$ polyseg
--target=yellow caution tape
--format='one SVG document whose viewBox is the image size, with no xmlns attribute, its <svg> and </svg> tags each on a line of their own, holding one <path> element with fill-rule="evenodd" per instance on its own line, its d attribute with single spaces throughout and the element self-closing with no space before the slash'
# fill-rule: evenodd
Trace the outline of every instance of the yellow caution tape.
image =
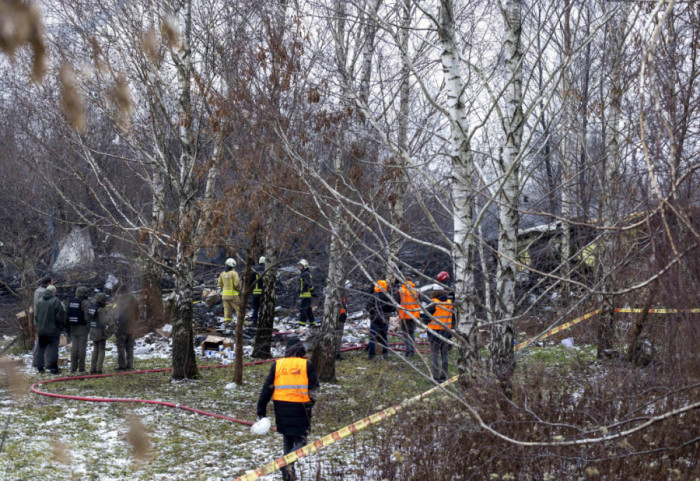
<svg viewBox="0 0 700 481">
<path fill-rule="evenodd" d="M 648 310 L 649 313 L 656 314 L 664 314 L 687 313 L 700 313 L 700 308 L 682 309 L 664 309 L 666 308 L 654 309 L 653 308 Z M 640 313 L 644 311 L 644 309 L 636 308 L 616 308 L 614 312 L 627 313 Z"/>
<path fill-rule="evenodd" d="M 601 312 L 602 310 L 598 309 L 573 320 L 553 328 L 541 335 L 530 339 L 523 342 L 515 346 L 515 351 L 521 350 L 530 344 L 537 341 L 544 339 L 564 330 L 569 328 L 576 324 L 581 322 Z"/>
<path fill-rule="evenodd" d="M 405 401 L 340 429 L 297 450 L 246 473 L 233 481 L 253 481 L 265 475 L 273 473 L 285 466 L 295 462 L 302 458 L 310 455 L 325 447 L 396 414 L 408 406 L 417 402 L 457 380 L 459 376 L 455 376 L 440 385 Z M 539 336 L 534 337 L 515 346 L 514 350 L 518 351 L 537 341 L 544 339 L 571 327 L 601 312 L 600 308 L 573 320 L 551 329 Z M 683 312 L 700 313 L 700 309 L 679 310 L 675 309 L 650 309 L 649 313 L 672 313 Z M 619 308 L 614 312 L 642 312 L 644 309 L 635 309 Z"/>
<path fill-rule="evenodd" d="M 400 404 L 396 405 L 344 427 L 297 450 L 264 465 L 255 470 L 250 471 L 240 477 L 235 479 L 235 481 L 253 481 L 264 475 L 270 474 L 280 469 L 285 466 L 295 462 L 301 458 L 308 456 L 316 452 L 320 449 L 348 436 L 398 413 L 398 412 L 411 405 L 430 395 L 442 387 L 449 385 L 457 380 L 459 376 L 454 377 L 431 389 L 414 397 L 404 401 Z"/>
</svg>

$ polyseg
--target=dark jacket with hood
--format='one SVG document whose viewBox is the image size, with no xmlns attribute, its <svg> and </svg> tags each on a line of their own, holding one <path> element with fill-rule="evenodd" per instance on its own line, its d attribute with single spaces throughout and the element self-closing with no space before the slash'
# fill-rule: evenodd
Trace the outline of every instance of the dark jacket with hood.
<svg viewBox="0 0 700 481">
<path fill-rule="evenodd" d="M 314 288 L 312 284 L 311 274 L 308 267 L 304 267 L 300 273 L 300 278 L 299 295 L 301 298 L 314 296 Z"/>
<path fill-rule="evenodd" d="M 63 327 L 65 327 L 65 311 L 63 305 L 55 295 L 51 289 L 46 289 L 41 298 L 37 304 L 37 308 L 35 316 L 35 322 L 37 326 L 38 335 L 43 336 L 55 336 L 59 335 Z"/>
<path fill-rule="evenodd" d="M 254 267 L 250 277 L 249 283 L 252 295 L 260 295 L 263 287 L 263 282 L 262 277 L 264 272 L 266 268 L 264 263 L 259 263 Z"/>
<path fill-rule="evenodd" d="M 83 335 L 88 333 L 90 328 L 90 303 L 88 299 L 88 288 L 81 286 L 76 288 L 75 297 L 69 300 L 68 317 L 68 324 L 72 334 L 77 335 Z M 74 319 L 78 314 L 77 310 L 79 310 L 82 315 L 83 323 L 76 323 L 71 321 L 72 316 Z M 75 304 L 79 305 L 74 308 L 71 305 Z M 75 309 L 76 313 L 72 310 Z"/>
<path fill-rule="evenodd" d="M 311 361 L 307 361 L 308 390 L 312 402 L 304 403 L 273 400 L 274 405 L 276 428 L 282 434 L 292 436 L 305 436 L 309 433 L 315 395 L 314 391 L 320 387 L 318 379 Z M 257 413 L 259 417 L 265 417 L 267 405 L 274 393 L 274 385 L 277 363 L 273 362 L 268 375 L 264 382 L 257 404 Z M 285 357 L 302 357 L 306 354 L 306 350 L 301 342 L 288 343 L 285 353 Z"/>
<path fill-rule="evenodd" d="M 128 293 L 123 293 L 119 297 L 113 310 L 114 312 L 114 321 L 117 334 L 134 335 L 136 332 L 140 315 L 140 311 L 138 302 L 134 296 Z"/>
<path fill-rule="evenodd" d="M 106 306 L 107 296 L 103 293 L 98 293 L 95 297 L 95 304 L 90 309 L 90 328 L 89 339 L 92 341 L 100 341 L 108 339 L 112 334 L 114 330 L 113 322 L 110 319 L 106 310 Z"/>
<path fill-rule="evenodd" d="M 383 290 L 376 292 L 374 288 L 371 288 L 371 296 L 367 302 L 365 309 L 368 313 L 372 323 L 387 323 L 391 314 L 396 310 L 389 295 Z"/>
</svg>

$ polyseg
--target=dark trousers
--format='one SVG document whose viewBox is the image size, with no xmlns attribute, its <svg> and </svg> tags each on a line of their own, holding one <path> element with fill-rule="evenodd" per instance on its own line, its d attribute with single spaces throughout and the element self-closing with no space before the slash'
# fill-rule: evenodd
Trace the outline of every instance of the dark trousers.
<svg viewBox="0 0 700 481">
<path fill-rule="evenodd" d="M 133 369 L 133 353 L 135 336 L 133 334 L 121 333 L 116 333 L 116 342 L 118 354 L 118 367 L 122 369 Z"/>
<path fill-rule="evenodd" d="M 345 323 L 347 319 L 347 313 L 342 313 L 339 318 L 338 325 L 336 333 L 336 357 L 340 357 L 340 351 L 342 342 L 342 338 L 344 333 Z"/>
<path fill-rule="evenodd" d="M 257 323 L 259 314 L 259 310 L 261 302 L 261 295 L 259 294 L 254 294 L 252 297 L 253 313 L 252 311 L 251 321 L 253 324 Z"/>
<path fill-rule="evenodd" d="M 448 366 L 448 352 L 451 345 L 436 336 L 431 334 L 432 330 L 428 329 L 428 337 L 431 349 L 432 376 L 434 380 L 441 381 L 445 381 L 447 378 Z M 447 338 L 451 337 L 449 333 L 443 329 L 439 330 L 439 334 Z"/>
<path fill-rule="evenodd" d="M 406 355 L 413 355 L 415 351 L 415 328 L 416 324 L 414 318 L 408 319 L 400 319 L 401 325 L 401 331 L 404 341 L 406 351 Z"/>
<path fill-rule="evenodd" d="M 93 347 L 91 361 L 91 372 L 102 372 L 106 348 L 106 339 L 98 341 L 93 341 Z"/>
<path fill-rule="evenodd" d="M 41 372 L 46 368 L 52 371 L 58 371 L 58 350 L 60 338 L 60 334 L 45 336 L 39 334 L 37 348 L 34 359 L 34 366 Z"/>
<path fill-rule="evenodd" d="M 301 448 L 307 443 L 306 436 L 285 435 L 283 435 L 284 445 L 284 455 L 288 454 Z M 296 480 L 296 476 L 293 462 L 291 464 L 282 468 L 281 470 L 284 481 L 292 481 Z"/>
<path fill-rule="evenodd" d="M 80 326 L 84 329 L 72 329 L 71 344 L 71 365 L 70 369 L 72 373 L 77 371 L 84 372 L 85 370 L 86 357 L 88 338 L 88 331 L 87 326 Z"/>
<path fill-rule="evenodd" d="M 300 313 L 299 326 L 306 326 L 308 322 L 311 326 L 315 326 L 315 320 L 311 306 L 311 298 L 301 298 L 300 309 Z"/>
<path fill-rule="evenodd" d="M 372 321 L 370 328 L 369 357 L 371 359 L 375 357 L 375 348 L 377 341 L 384 348 L 383 357 L 388 357 L 388 345 L 387 341 L 388 331 L 388 323 L 381 321 Z"/>
</svg>

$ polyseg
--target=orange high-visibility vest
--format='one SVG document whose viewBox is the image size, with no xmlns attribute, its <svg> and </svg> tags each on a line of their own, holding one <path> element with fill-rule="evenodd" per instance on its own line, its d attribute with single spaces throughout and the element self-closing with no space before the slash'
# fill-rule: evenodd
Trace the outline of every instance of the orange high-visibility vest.
<svg viewBox="0 0 700 481">
<path fill-rule="evenodd" d="M 399 310 L 399 319 L 417 319 L 420 314 L 420 306 L 417 301 L 416 297 L 417 297 L 416 291 L 412 288 L 416 285 L 410 281 L 406 281 L 411 287 L 409 288 L 406 284 L 402 284 L 400 291 L 400 299 L 401 307 Z"/>
<path fill-rule="evenodd" d="M 305 403 L 310 401 L 308 390 L 307 360 L 302 358 L 294 357 L 277 359 L 275 374 L 273 400 L 279 401 L 296 402 Z"/>
<path fill-rule="evenodd" d="M 442 302 L 437 299 L 432 299 L 435 303 L 436 308 L 433 317 L 427 327 L 433 330 L 441 330 L 447 328 L 451 330 L 452 326 L 453 308 L 451 300 L 449 300 Z M 436 322 L 436 320 L 443 324 L 441 325 Z"/>
</svg>

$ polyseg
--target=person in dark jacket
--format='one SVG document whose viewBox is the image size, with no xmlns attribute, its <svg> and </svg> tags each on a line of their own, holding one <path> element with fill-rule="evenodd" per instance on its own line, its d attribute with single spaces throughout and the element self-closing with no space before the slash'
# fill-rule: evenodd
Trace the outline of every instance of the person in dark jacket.
<svg viewBox="0 0 700 481">
<path fill-rule="evenodd" d="M 65 327 L 65 311 L 62 304 L 55 295 L 56 289 L 54 285 L 48 285 L 37 305 L 34 320 L 39 340 L 38 346 L 34 360 L 34 365 L 40 373 L 44 373 L 45 359 L 46 355 L 46 367 L 54 374 L 60 373 L 58 366 L 58 350 L 61 330 Z"/>
<path fill-rule="evenodd" d="M 85 370 L 85 365 L 87 344 L 90 327 L 90 313 L 89 315 L 90 303 L 88 300 L 88 291 L 86 287 L 81 286 L 76 289 L 75 296 L 69 300 L 68 309 L 68 321 L 71 337 L 71 364 L 70 369 L 73 374 L 77 371 L 83 373 Z"/>
<path fill-rule="evenodd" d="M 297 337 L 292 337 L 287 342 L 285 357 L 273 362 L 268 375 L 264 382 L 257 404 L 257 414 L 259 419 L 266 417 L 267 405 L 271 398 L 273 401 L 277 431 L 283 435 L 285 455 L 302 447 L 306 444 L 312 416 L 312 409 L 315 402 L 315 394 L 320 385 L 314 368 L 311 362 L 303 358 L 306 354 L 306 350 L 302 342 Z M 283 480 L 288 481 L 296 479 L 293 463 L 282 468 Z"/>
<path fill-rule="evenodd" d="M 369 360 L 375 359 L 375 348 L 377 340 L 383 348 L 383 359 L 387 359 L 389 350 L 387 341 L 389 318 L 395 310 L 390 296 L 388 292 L 388 283 L 384 280 L 379 280 L 373 285 L 372 294 L 366 305 L 366 309 L 370 318 L 370 339 L 368 347 L 369 354 L 368 356 Z"/>
<path fill-rule="evenodd" d="M 308 262 L 304 259 L 299 260 L 300 278 L 299 294 L 300 300 L 300 310 L 299 327 L 306 327 L 308 322 L 311 327 L 315 327 L 316 323 L 312 309 L 312 297 L 314 297 L 314 287 L 312 284 L 312 280 L 310 271 L 308 267 Z"/>
<path fill-rule="evenodd" d="M 337 327 L 336 336 L 336 353 L 335 358 L 338 360 L 344 360 L 344 357 L 340 353 L 344 331 L 346 320 L 347 322 L 347 295 L 352 286 L 351 281 L 346 281 L 344 285 L 344 289 L 342 293 L 341 303 L 340 310 Z"/>
<path fill-rule="evenodd" d="M 256 327 L 258 320 L 263 288 L 263 275 L 266 268 L 265 263 L 266 259 L 262 256 L 260 256 L 258 265 L 254 267 L 250 280 L 250 284 L 252 296 L 253 311 L 251 317 L 251 325 Z"/>
<path fill-rule="evenodd" d="M 46 276 L 39 280 L 39 285 L 34 293 L 33 302 L 33 308 L 32 312 L 34 317 L 36 316 L 37 308 L 38 303 L 42 298 L 45 291 L 48 286 L 53 284 L 52 277 Z M 34 345 L 32 351 L 32 353 L 35 357 L 38 346 L 38 335 L 36 335 L 35 328 L 30 334 L 34 341 Z M 36 327 L 36 322 L 34 321 L 31 323 Z M 34 361 L 32 366 L 37 367 Z"/>
<path fill-rule="evenodd" d="M 95 303 L 90 309 L 90 329 L 89 338 L 93 345 L 91 361 L 91 374 L 102 374 L 107 339 L 113 334 L 114 326 L 110 319 L 106 310 L 107 296 L 103 293 L 99 293 L 95 295 Z"/>
<path fill-rule="evenodd" d="M 114 309 L 114 318 L 117 350 L 118 354 L 118 366 L 116 369 L 120 371 L 133 369 L 133 352 L 136 333 L 140 315 L 139 305 L 135 297 L 127 291 L 126 286 L 120 286 L 117 292 L 118 297 Z"/>
</svg>

